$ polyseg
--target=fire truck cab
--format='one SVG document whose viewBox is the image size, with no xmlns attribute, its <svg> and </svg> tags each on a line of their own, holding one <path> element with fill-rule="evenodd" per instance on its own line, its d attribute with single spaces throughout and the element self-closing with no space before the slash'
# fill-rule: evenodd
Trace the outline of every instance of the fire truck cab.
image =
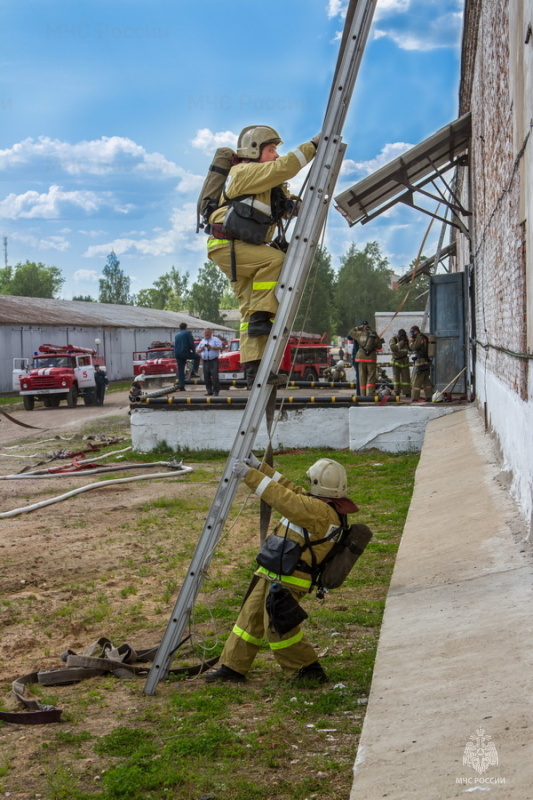
<svg viewBox="0 0 533 800">
<path fill-rule="evenodd" d="M 175 381 L 177 368 L 176 360 L 174 354 L 174 345 L 170 342 L 160 342 L 156 341 L 151 343 L 145 350 L 137 351 L 133 352 L 133 370 L 134 380 L 142 380 L 144 384 L 153 383 L 162 383 L 166 381 Z"/>
<path fill-rule="evenodd" d="M 281 360 L 279 372 L 290 375 L 292 380 L 311 381 L 318 381 L 328 364 L 328 353 L 327 334 L 320 335 L 301 332 L 293 332 L 289 338 Z M 245 379 L 245 370 L 240 361 L 240 344 L 239 339 L 231 339 L 228 350 L 222 353 L 219 358 L 219 381 L 241 380 Z"/>
<path fill-rule="evenodd" d="M 57 407 L 65 399 L 69 407 L 76 407 L 79 396 L 83 397 L 85 405 L 93 405 L 96 400 L 94 370 L 96 363 L 105 370 L 103 360 L 94 349 L 70 345 L 62 346 L 43 344 L 34 354 L 31 364 L 29 359 L 14 358 L 13 381 L 13 388 L 21 394 L 25 410 L 33 410 L 36 400 L 42 400 L 46 407 Z"/>
</svg>

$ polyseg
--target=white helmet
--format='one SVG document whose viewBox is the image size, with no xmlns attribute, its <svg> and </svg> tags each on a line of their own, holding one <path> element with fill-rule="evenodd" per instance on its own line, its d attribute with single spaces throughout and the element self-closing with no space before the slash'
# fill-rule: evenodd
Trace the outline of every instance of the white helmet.
<svg viewBox="0 0 533 800">
<path fill-rule="evenodd" d="M 344 361 L 342 359 L 338 361 L 335 366 L 337 368 L 343 368 L 346 366 Z"/>
<path fill-rule="evenodd" d="M 239 135 L 237 147 L 237 155 L 239 158 L 254 159 L 259 159 L 261 152 L 261 146 L 272 143 L 277 145 L 282 144 L 282 140 L 276 130 L 268 126 L 258 125 L 245 127 Z"/>
<path fill-rule="evenodd" d="M 311 483 L 310 493 L 318 496 L 332 498 L 338 498 L 346 496 L 347 490 L 347 479 L 344 467 L 334 460 L 324 458 L 319 460 L 309 468 L 306 474 Z"/>
</svg>

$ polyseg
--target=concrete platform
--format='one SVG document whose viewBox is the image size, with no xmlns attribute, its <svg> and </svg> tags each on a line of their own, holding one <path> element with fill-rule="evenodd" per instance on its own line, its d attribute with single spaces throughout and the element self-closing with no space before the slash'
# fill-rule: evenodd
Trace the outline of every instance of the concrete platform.
<svg viewBox="0 0 533 800">
<path fill-rule="evenodd" d="M 420 451 L 428 421 L 440 416 L 454 413 L 458 409 L 458 405 L 432 404 L 393 404 L 385 406 L 373 405 L 333 405 L 328 408 L 310 405 L 303 408 L 295 408 L 289 404 L 276 411 L 271 445 L 276 449 L 309 447 L 360 450 L 376 448 L 389 452 Z M 242 406 L 162 406 L 154 407 L 134 407 L 131 414 L 132 445 L 136 451 L 149 452 L 163 442 L 173 449 L 230 451 L 237 436 L 243 413 Z M 265 449 L 269 441 L 266 423 L 263 418 L 254 441 L 256 448 Z"/>
<path fill-rule="evenodd" d="M 470 407 L 428 423 L 411 504 L 388 595 L 368 706 L 355 766 L 351 800 L 445 800 L 481 791 L 501 800 L 533 798 L 533 722 L 531 688 L 533 653 L 533 559 L 525 522 L 505 488 L 498 482 L 499 466 L 491 439 L 486 435 L 476 408 Z"/>
</svg>

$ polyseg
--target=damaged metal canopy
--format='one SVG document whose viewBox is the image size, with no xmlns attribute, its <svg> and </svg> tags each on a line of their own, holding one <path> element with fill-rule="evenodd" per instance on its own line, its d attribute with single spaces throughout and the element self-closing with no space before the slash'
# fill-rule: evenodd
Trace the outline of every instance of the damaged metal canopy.
<svg viewBox="0 0 533 800">
<path fill-rule="evenodd" d="M 414 201 L 415 192 L 448 205 L 453 213 L 449 222 L 467 233 L 462 222 L 457 215 L 468 216 L 470 212 L 463 208 L 443 178 L 444 174 L 455 167 L 467 166 L 469 145 L 471 133 L 471 117 L 468 113 L 440 130 L 399 157 L 335 197 L 335 206 L 351 226 L 359 222 L 365 224 L 399 202 L 409 205 L 428 214 L 428 209 L 416 205 Z M 445 196 L 439 185 L 434 182 L 438 180 L 444 183 L 449 197 Z M 425 188 L 429 184 L 433 184 L 434 194 Z"/>
</svg>

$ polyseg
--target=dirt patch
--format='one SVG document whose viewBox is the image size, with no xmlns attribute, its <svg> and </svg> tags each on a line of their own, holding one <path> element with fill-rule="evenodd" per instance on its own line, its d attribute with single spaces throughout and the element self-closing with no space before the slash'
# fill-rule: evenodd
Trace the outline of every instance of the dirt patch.
<svg viewBox="0 0 533 800">
<path fill-rule="evenodd" d="M 194 469 L 193 477 L 148 480 L 94 489 L 49 506 L 0 520 L 0 709 L 21 711 L 11 694 L 11 682 L 23 674 L 62 667 L 60 656 L 67 647 L 78 653 L 102 636 L 140 648 L 159 645 L 180 585 L 189 563 L 224 466 L 224 460 L 185 462 Z M 336 690 L 332 686 L 321 695 L 289 706 L 294 696 L 268 652 L 259 653 L 250 686 L 234 704 L 225 725 L 240 737 L 255 736 L 263 755 L 253 760 L 256 783 L 279 799 L 347 797 L 364 709 L 358 706 L 362 684 L 368 684 L 377 629 L 374 618 L 387 590 L 376 569 L 376 583 L 337 592 L 324 613 L 343 612 L 340 629 L 325 621 L 313 622 L 313 601 L 309 602 L 308 634 L 322 656 L 347 663 L 339 692 L 348 692 L 347 701 L 333 708 Z M 176 714 L 177 726 L 187 723 L 188 705 L 204 680 L 181 681 L 177 700 L 175 684 L 160 684 L 155 696 L 143 696 L 144 679 L 119 679 L 105 675 L 68 686 L 35 687 L 33 693 L 42 701 L 63 709 L 61 725 L 26 726 L 0 723 L 0 791 L 18 800 L 38 797 L 70 800 L 69 783 L 75 775 L 88 795 L 98 793 L 99 781 L 115 760 L 96 755 L 93 742 L 118 728 L 146 731 L 146 736 L 158 736 L 159 723 Z M 258 500 L 249 503 L 249 491 L 241 487 L 193 614 L 194 650 L 180 650 L 179 665 L 212 657 L 231 628 L 250 579 L 258 543 Z M 1 421 L 0 472 L 3 476 L 42 462 L 41 466 L 69 463 L 70 455 L 105 443 L 112 436 L 118 440 L 112 449 L 121 450 L 130 443 L 127 397 L 113 399 L 102 409 L 47 409 L 19 415 L 46 430 L 19 429 L 5 418 Z M 77 476 L 38 480 L 1 480 L 1 512 L 27 506 L 100 480 L 100 476 Z M 211 796 L 226 799 L 252 796 L 237 785 L 247 770 L 239 763 L 235 786 Z M 190 800 L 210 793 L 201 787 L 201 775 L 173 797 Z M 392 560 L 384 525 L 383 553 L 378 555 L 380 568 Z M 309 715 L 324 702 L 317 726 Z M 106 460 L 117 463 L 130 458 L 125 453 Z M 54 452 L 64 450 L 68 459 L 56 459 Z M 118 472 L 111 477 L 130 477 L 132 472 Z M 273 709 L 277 701 L 284 707 L 282 712 Z M 92 740 L 84 746 L 81 736 Z"/>
</svg>

